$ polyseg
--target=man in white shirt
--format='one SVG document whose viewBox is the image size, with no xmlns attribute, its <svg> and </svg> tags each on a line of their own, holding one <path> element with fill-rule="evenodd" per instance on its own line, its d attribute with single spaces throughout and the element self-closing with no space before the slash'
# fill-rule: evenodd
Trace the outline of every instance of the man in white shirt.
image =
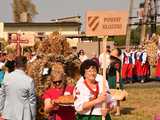
<svg viewBox="0 0 160 120">
<path fill-rule="evenodd" d="M 110 46 L 106 46 L 106 51 L 102 51 L 104 52 L 100 54 L 99 59 L 99 63 L 101 71 L 99 72 L 102 74 L 104 64 L 103 59 L 104 57 L 102 56 L 106 55 L 106 62 L 105 60 L 107 69 L 110 63 Z"/>
</svg>

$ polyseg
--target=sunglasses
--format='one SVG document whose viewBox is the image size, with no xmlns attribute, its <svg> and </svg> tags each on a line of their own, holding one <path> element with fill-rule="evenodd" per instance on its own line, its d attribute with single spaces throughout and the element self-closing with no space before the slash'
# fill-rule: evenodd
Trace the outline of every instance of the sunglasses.
<svg viewBox="0 0 160 120">
<path fill-rule="evenodd" d="M 62 80 L 58 80 L 60 81 L 53 81 L 53 84 L 58 85 L 60 85 L 62 82 Z"/>
</svg>

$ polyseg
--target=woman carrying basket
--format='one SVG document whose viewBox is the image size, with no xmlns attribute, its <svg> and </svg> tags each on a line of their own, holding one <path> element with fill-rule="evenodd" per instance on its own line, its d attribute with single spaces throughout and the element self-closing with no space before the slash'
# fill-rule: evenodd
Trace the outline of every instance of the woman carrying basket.
<svg viewBox="0 0 160 120">
<path fill-rule="evenodd" d="M 106 79 L 108 80 L 109 88 L 112 89 L 122 89 L 123 87 L 123 83 L 121 79 L 121 60 L 119 58 L 121 54 L 121 50 L 118 48 L 116 48 L 112 50 L 111 53 L 110 60 L 110 64 L 107 70 L 106 76 L 108 77 Z M 120 114 L 120 100 L 117 100 L 116 114 L 114 115 L 119 116 Z"/>
<path fill-rule="evenodd" d="M 98 67 L 96 63 L 92 60 L 85 60 L 81 65 L 80 69 L 80 73 L 82 76 L 78 82 L 77 83 L 74 92 L 75 100 L 74 105 L 77 112 L 77 116 L 76 119 L 79 120 L 101 120 L 103 115 L 105 118 L 105 120 L 111 120 L 111 118 L 109 114 L 109 111 L 115 106 L 113 102 L 109 93 L 108 94 L 109 90 L 108 84 L 106 80 L 104 80 L 102 76 L 97 74 L 98 72 Z M 106 102 L 106 106 L 103 110 L 102 107 L 102 103 L 105 102 Z M 106 91 L 103 91 L 103 86 L 104 82 L 105 84 Z"/>
</svg>

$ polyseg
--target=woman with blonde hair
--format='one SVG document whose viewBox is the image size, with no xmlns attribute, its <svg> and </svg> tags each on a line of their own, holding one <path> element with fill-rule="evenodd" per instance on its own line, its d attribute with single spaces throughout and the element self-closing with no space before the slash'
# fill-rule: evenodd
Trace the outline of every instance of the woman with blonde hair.
<svg viewBox="0 0 160 120">
<path fill-rule="evenodd" d="M 73 107 L 71 106 L 61 106 L 59 103 L 58 99 L 60 96 L 67 95 L 72 95 L 74 87 L 71 85 L 67 85 L 66 83 L 64 71 L 63 66 L 60 64 L 56 64 L 58 65 L 54 65 L 54 68 L 52 68 L 50 85 L 47 87 L 50 87 L 46 90 L 45 91 L 42 97 L 44 100 L 44 111 L 50 114 L 48 120 L 68 120 L 68 117 L 70 120 L 74 120 L 75 118 L 75 112 Z"/>
</svg>

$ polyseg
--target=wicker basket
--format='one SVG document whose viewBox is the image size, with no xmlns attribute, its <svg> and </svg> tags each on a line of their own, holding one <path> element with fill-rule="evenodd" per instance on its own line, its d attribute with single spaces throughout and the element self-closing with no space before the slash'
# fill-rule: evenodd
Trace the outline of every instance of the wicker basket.
<svg viewBox="0 0 160 120">
<path fill-rule="evenodd" d="M 127 98 L 128 94 L 125 90 L 111 89 L 110 88 L 111 95 L 114 99 L 119 100 L 123 100 L 126 96 Z"/>
</svg>

